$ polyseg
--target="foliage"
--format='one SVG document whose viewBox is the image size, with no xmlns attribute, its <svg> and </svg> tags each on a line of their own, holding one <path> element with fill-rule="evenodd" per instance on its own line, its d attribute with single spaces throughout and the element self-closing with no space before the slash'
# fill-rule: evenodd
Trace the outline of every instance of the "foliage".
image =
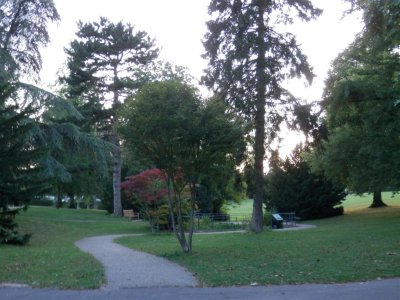
<svg viewBox="0 0 400 300">
<path fill-rule="evenodd" d="M 333 69 L 328 80 L 323 104 L 326 110 L 329 136 L 322 149 L 316 152 L 310 159 L 315 170 L 323 170 L 327 177 L 344 184 L 354 193 L 375 192 L 373 206 L 380 206 L 384 205 L 379 196 L 380 192 L 391 186 L 396 189 L 400 187 L 398 163 L 400 159 L 398 131 L 400 116 L 400 110 L 396 104 L 400 94 L 399 75 L 400 69 L 400 57 L 397 53 L 380 52 L 376 53 L 363 48 L 357 40 L 343 53 L 335 60 Z"/>
<path fill-rule="evenodd" d="M 196 185 L 196 205 L 199 211 L 203 213 L 222 213 L 222 206 L 228 203 L 237 203 L 245 197 L 246 186 L 241 175 L 238 171 L 226 166 L 221 166 L 219 165 L 213 173 L 209 172 L 205 177 L 204 176 L 197 187 Z"/>
<path fill-rule="evenodd" d="M 386 0 L 373 1 L 365 0 L 347 0 L 352 6 L 348 13 L 350 13 L 357 10 L 362 11 L 364 24 L 365 24 L 362 34 L 365 43 L 376 51 L 385 50 L 391 51 L 399 47 L 400 41 L 400 1 Z"/>
<path fill-rule="evenodd" d="M 0 220 L 0 244 L 9 244 L 24 245 L 28 243 L 31 236 L 31 234 L 19 234 L 16 229 L 17 225 L 14 220 L 17 213 L 18 213 L 19 209 L 3 209 L 0 213 L 1 213 Z"/>
<path fill-rule="evenodd" d="M 142 69 L 156 58 L 159 50 L 155 48 L 154 43 L 144 31 L 134 31 L 133 25 L 120 22 L 114 24 L 102 16 L 99 22 L 78 23 L 77 39 L 71 42 L 70 46 L 66 51 L 68 58 L 68 75 L 61 80 L 67 84 L 66 96 L 74 100 L 84 117 L 83 125 L 88 131 L 93 132 L 104 139 L 110 141 L 116 146 L 113 151 L 114 163 L 112 174 L 113 178 L 113 202 L 115 215 L 122 216 L 122 207 L 120 191 L 122 160 L 119 137 L 117 133 L 118 121 L 116 113 L 124 99 L 139 87 L 144 79 Z"/>
<path fill-rule="evenodd" d="M 52 0 L 4 0 L 0 2 L 0 53 L 2 61 L 6 58 L 10 61 L 14 61 L 14 66 L 21 71 L 21 74 L 28 74 L 32 75 L 38 73 L 41 68 L 42 61 L 40 53 L 40 47 L 45 46 L 49 43 L 49 36 L 47 30 L 47 23 L 50 21 L 59 21 L 59 16 Z"/>
<path fill-rule="evenodd" d="M 254 153 L 254 183 L 255 191 L 252 230 L 256 232 L 261 232 L 263 227 L 262 207 L 263 195 L 263 181 L 264 171 L 263 162 L 265 158 L 265 145 L 271 143 L 274 138 L 284 117 L 285 110 L 293 99 L 292 95 L 281 86 L 281 82 L 288 78 L 305 76 L 309 82 L 313 79 L 313 74 L 305 56 L 300 49 L 293 34 L 279 32 L 279 26 L 294 22 L 291 16 L 296 14 L 299 19 L 307 21 L 319 15 L 321 11 L 313 7 L 311 1 L 306 0 L 284 1 L 277 0 L 271 1 L 212 0 L 209 6 L 209 12 L 212 18 L 207 24 L 209 32 L 205 36 L 204 44 L 206 51 L 205 57 L 209 59 L 209 66 L 204 81 L 208 87 L 212 88 L 228 103 L 230 108 L 246 118 L 251 125 L 254 135 L 254 142 L 252 146 Z"/>
<path fill-rule="evenodd" d="M 57 12 L 52 1 L 28 0 L 24 1 L 1 1 L 0 6 L 0 117 L 0 164 L 2 168 L 0 174 L 0 243 L 26 244 L 31 235 L 18 235 L 14 219 L 20 208 L 25 206 L 33 196 L 41 193 L 47 188 L 46 177 L 43 171 L 42 161 L 46 158 L 47 149 L 37 144 L 37 140 L 39 127 L 33 116 L 39 114 L 39 109 L 29 102 L 18 103 L 15 99 L 21 85 L 18 81 L 20 73 L 38 72 L 41 66 L 41 57 L 39 51 L 39 46 L 45 46 L 49 41 L 46 27 L 48 22 L 58 20 Z M 14 205 L 17 208 L 9 208 Z"/>
<path fill-rule="evenodd" d="M 192 87 L 178 81 L 153 82 L 145 85 L 134 98 L 126 102 L 123 112 L 124 125 L 122 130 L 126 143 L 126 147 L 150 161 L 167 175 L 168 199 L 173 229 L 182 247 L 182 251 L 190 252 L 193 229 L 193 212 L 195 207 L 196 191 L 196 185 L 200 183 L 203 176 L 209 171 L 234 164 L 240 157 L 240 145 L 243 149 L 242 136 L 242 127 L 232 116 L 224 113 L 223 106 L 216 100 L 203 105 Z M 186 202 L 189 202 L 190 212 L 190 221 L 188 238 L 185 234 L 184 221 L 182 212 Z M 190 191 L 190 196 L 185 196 L 185 187 Z"/>
<path fill-rule="evenodd" d="M 129 197 L 135 196 L 139 198 L 143 201 L 151 205 L 158 201 L 163 199 L 166 195 L 167 191 L 165 187 L 165 180 L 166 182 L 165 174 L 161 170 L 157 169 L 151 169 L 142 172 L 136 175 L 127 177 L 125 181 L 121 183 L 121 188 L 125 190 Z"/>
<path fill-rule="evenodd" d="M 130 201 L 136 200 L 141 208 L 141 212 L 145 214 L 149 218 L 150 222 L 153 226 L 168 225 L 169 215 L 168 206 L 166 205 L 166 197 L 168 193 L 166 185 L 166 176 L 160 169 L 152 169 L 146 170 L 136 175 L 127 177 L 126 180 L 121 183 L 121 187 Z M 164 208 L 160 207 L 164 205 Z"/>
<path fill-rule="evenodd" d="M 303 219 L 315 219 L 339 215 L 343 213 L 343 207 L 337 207 L 344 199 L 346 195 L 344 187 L 333 183 L 322 175 L 314 175 L 305 161 L 301 157 L 302 148 L 298 147 L 293 153 L 291 157 L 274 166 L 270 171 L 266 177 L 266 186 L 267 192 L 266 205 L 269 209 L 284 213 L 295 212 L 297 216 Z"/>
<path fill-rule="evenodd" d="M 82 118 L 78 111 L 69 103 L 57 96 L 33 85 L 20 82 L 21 77 L 36 76 L 41 67 L 41 59 L 39 48 L 46 45 L 49 41 L 47 26 L 47 22 L 59 20 L 53 1 L 31 0 L 19 0 L 17 1 L 2 1 L 0 5 L 0 126 L 0 160 L 2 167 L 0 174 L 0 195 L 1 216 L 6 219 L 8 214 L 12 220 L 15 216 L 15 211 L 10 211 L 9 206 L 25 206 L 32 198 L 45 192 L 54 181 L 65 182 L 71 180 L 71 174 L 68 168 L 66 158 L 70 159 L 71 153 L 83 153 L 96 159 L 98 166 L 104 166 L 109 147 L 92 136 L 81 132 L 71 121 Z M 15 231 L 11 224 L 9 233 Z"/>
</svg>

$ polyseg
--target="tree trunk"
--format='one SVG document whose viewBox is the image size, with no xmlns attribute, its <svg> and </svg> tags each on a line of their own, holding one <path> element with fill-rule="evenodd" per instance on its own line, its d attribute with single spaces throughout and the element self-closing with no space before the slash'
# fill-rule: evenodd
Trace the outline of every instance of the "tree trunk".
<svg viewBox="0 0 400 300">
<path fill-rule="evenodd" d="M 265 2 L 262 0 L 258 2 L 258 27 L 257 31 L 259 47 L 258 48 L 256 72 L 257 82 L 256 91 L 257 89 L 256 109 L 255 120 L 255 143 L 254 147 L 255 161 L 255 174 L 254 178 L 255 184 L 255 193 L 253 201 L 253 208 L 251 230 L 256 233 L 262 232 L 263 228 L 263 202 L 264 194 L 263 181 L 264 174 L 263 165 L 265 153 L 264 142 L 265 144 L 265 120 L 266 90 L 267 78 L 265 73 L 266 65 L 266 59 L 265 55 L 266 51 L 265 47 L 264 38 L 266 30 L 264 22 Z"/>
<path fill-rule="evenodd" d="M 121 192 L 121 177 L 122 161 L 121 150 L 118 145 L 116 149 L 114 151 L 114 157 L 113 180 L 113 201 L 114 207 L 113 214 L 116 216 L 122 217 L 122 213 Z M 118 139 L 116 136 L 116 140 L 118 141 Z"/>
<path fill-rule="evenodd" d="M 371 205 L 368 207 L 372 208 L 383 207 L 388 206 L 383 202 L 382 198 L 382 194 L 381 191 L 375 191 L 373 194 L 373 201 Z"/>
<path fill-rule="evenodd" d="M 113 107 L 114 113 L 112 121 L 113 139 L 114 145 L 117 147 L 114 151 L 114 156 L 113 181 L 113 193 L 114 215 L 117 216 L 122 217 L 121 188 L 120 186 L 121 184 L 122 156 L 119 142 L 118 133 L 118 120 L 116 114 L 116 112 L 120 105 L 119 100 L 119 93 L 117 88 L 119 81 L 118 74 L 117 65 L 115 65 L 113 70 L 114 74 L 114 80 L 113 103 Z"/>
</svg>

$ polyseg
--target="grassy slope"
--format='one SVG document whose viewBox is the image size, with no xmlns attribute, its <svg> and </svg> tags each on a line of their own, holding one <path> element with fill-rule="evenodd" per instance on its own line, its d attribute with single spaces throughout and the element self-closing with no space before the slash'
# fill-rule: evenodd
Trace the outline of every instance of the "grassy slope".
<svg viewBox="0 0 400 300">
<path fill-rule="evenodd" d="M 23 212 L 18 218 L 20 232 L 34 232 L 29 245 L 24 247 L 5 245 L 0 245 L 0 282 L 12 282 L 23 283 L 38 287 L 83 288 L 98 288 L 105 280 L 103 267 L 97 261 L 88 254 L 82 252 L 74 246 L 74 242 L 84 237 L 97 235 L 125 233 L 147 232 L 147 224 L 135 223 L 111 217 L 100 211 L 57 209 L 45 207 L 31 207 L 27 212 Z"/>
<path fill-rule="evenodd" d="M 195 273 L 204 284 L 214 286 L 248 285 L 255 282 L 262 284 L 270 284 L 322 282 L 326 283 L 356 281 L 400 276 L 400 208 L 393 207 L 380 209 L 355 211 L 344 216 L 316 221 L 317 228 L 302 231 L 282 232 L 272 232 L 268 231 L 258 235 L 249 233 L 225 235 L 196 235 L 194 239 L 194 253 L 190 255 L 182 254 L 174 237 L 170 235 L 149 236 L 130 238 L 123 238 L 118 241 L 129 247 L 156 254 L 167 258 L 185 266 Z"/>
</svg>

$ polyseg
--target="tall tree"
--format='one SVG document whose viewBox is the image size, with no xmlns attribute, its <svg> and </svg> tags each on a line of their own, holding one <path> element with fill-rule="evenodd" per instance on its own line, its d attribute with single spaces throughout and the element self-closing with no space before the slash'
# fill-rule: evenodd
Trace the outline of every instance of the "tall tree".
<svg viewBox="0 0 400 300">
<path fill-rule="evenodd" d="M 399 100 L 400 88 L 398 75 L 400 64 L 399 48 L 400 42 L 400 5 L 399 1 L 381 0 L 377 1 L 357 0 L 347 0 L 353 5 L 350 11 L 359 10 L 363 13 L 364 27 L 355 40 L 334 62 L 327 83 L 323 103 L 327 116 L 329 133 L 329 137 L 320 150 L 315 152 L 311 159 L 315 169 L 322 169 L 328 176 L 345 184 L 353 191 L 359 193 L 369 192 L 373 193 L 373 201 L 370 207 L 379 207 L 385 205 L 382 199 L 381 191 L 388 188 L 399 188 L 398 173 L 399 149 L 398 140 L 398 134 L 395 128 L 399 127 Z"/>
<path fill-rule="evenodd" d="M 294 14 L 300 19 L 307 21 L 319 15 L 321 11 L 314 8 L 310 0 L 212 0 L 209 6 L 209 13 L 215 17 L 207 23 L 209 32 L 206 34 L 204 44 L 206 51 L 205 57 L 209 58 L 209 66 L 204 80 L 206 84 L 223 97 L 233 110 L 246 117 L 253 127 L 254 133 L 254 142 L 252 146 L 254 153 L 254 186 L 255 190 L 253 206 L 252 231 L 257 232 L 263 231 L 263 213 L 262 206 L 264 195 L 263 186 L 265 150 L 266 143 L 270 143 L 276 136 L 282 118 L 279 106 L 286 103 L 291 99 L 291 95 L 281 86 L 282 81 L 290 77 L 300 77 L 304 75 L 308 81 L 312 80 L 313 74 L 305 56 L 300 49 L 293 34 L 279 31 L 285 24 L 292 23 Z"/>
<path fill-rule="evenodd" d="M 49 40 L 47 32 L 47 22 L 58 20 L 58 14 L 52 1 L 28 0 L 6 1 L 0 1 L 0 162 L 1 166 L 0 177 L 0 243 L 8 243 L 25 244 L 29 239 L 29 235 L 18 235 L 14 218 L 19 209 L 10 209 L 10 206 L 25 206 L 31 198 L 43 191 L 47 187 L 40 163 L 46 157 L 47 148 L 37 146 L 33 138 L 38 130 L 38 126 L 31 117 L 34 113 L 38 116 L 39 112 L 31 103 L 24 105 L 15 100 L 21 85 L 19 81 L 19 74 L 24 73 L 35 75 L 40 69 L 41 65 L 40 46 L 45 46 Z"/>
<path fill-rule="evenodd" d="M 127 149 L 132 149 L 143 157 L 151 161 L 154 165 L 165 173 L 167 180 L 169 206 L 173 230 L 184 252 L 192 252 L 193 220 L 196 196 L 196 187 L 208 173 L 207 171 L 218 165 L 223 166 L 230 163 L 234 164 L 243 143 L 242 126 L 231 115 L 224 113 L 224 107 L 215 102 L 210 102 L 204 105 L 196 94 L 193 88 L 178 81 L 167 81 L 146 84 L 134 98 L 126 102 L 123 116 L 124 124 L 123 131 Z M 190 207 L 190 223 L 188 232 L 185 231 L 184 220 L 185 205 Z M 190 196 L 186 196 L 185 189 L 190 191 Z"/>
<path fill-rule="evenodd" d="M 400 58 L 398 54 L 385 52 L 371 54 L 359 48 L 360 44 L 356 42 L 345 52 L 336 59 L 332 71 L 328 80 L 323 104 L 326 110 L 329 134 L 328 139 L 320 150 L 315 152 L 311 160 L 315 169 L 322 169 L 328 177 L 344 184 L 352 191 L 358 193 L 373 192 L 373 201 L 370 207 L 377 207 L 384 206 L 380 192 L 389 188 L 400 188 L 399 174 L 400 148 L 398 129 L 400 125 L 400 111 L 398 105 L 400 90 L 400 82 L 398 76 L 400 69 Z"/>
<path fill-rule="evenodd" d="M 117 132 L 118 122 L 116 112 L 128 94 L 132 93 L 139 85 L 142 73 L 141 69 L 155 59 L 158 55 L 158 49 L 155 48 L 154 43 L 143 30 L 135 32 L 133 25 L 120 23 L 115 24 L 102 17 L 99 22 L 86 23 L 78 22 L 77 39 L 72 42 L 66 52 L 68 56 L 68 66 L 69 74 L 64 79 L 68 86 L 67 97 L 72 98 L 80 98 L 84 115 L 91 121 L 92 130 L 117 146 L 113 152 L 114 157 L 113 184 L 114 214 L 122 217 L 121 193 L 120 189 L 122 161 L 120 142 Z"/>
</svg>

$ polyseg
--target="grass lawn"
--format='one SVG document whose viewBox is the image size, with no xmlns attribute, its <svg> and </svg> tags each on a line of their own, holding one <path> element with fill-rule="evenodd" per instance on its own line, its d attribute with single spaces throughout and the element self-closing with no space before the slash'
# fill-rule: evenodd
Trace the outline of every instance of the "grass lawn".
<svg viewBox="0 0 400 300">
<path fill-rule="evenodd" d="M 0 282 L 24 283 L 36 287 L 52 287 L 80 289 L 85 288 L 97 288 L 105 281 L 104 270 L 100 264 L 88 254 L 84 253 L 74 246 L 74 242 L 84 237 L 109 234 L 148 232 L 148 226 L 144 223 L 136 223 L 112 217 L 101 211 L 58 209 L 47 207 L 30 207 L 27 212 L 22 212 L 18 218 L 20 232 L 34 233 L 28 246 L 0 245 Z"/>
<path fill-rule="evenodd" d="M 267 231 L 258 235 L 248 233 L 213 235 L 194 235 L 194 253 L 187 255 L 181 253 L 176 238 L 170 234 L 148 235 L 141 237 L 119 239 L 121 243 L 130 247 L 165 257 L 187 267 L 206 285 L 215 286 L 246 285 L 253 283 L 266 284 L 321 282 L 342 282 L 394 277 L 400 277 L 400 206 L 379 209 L 349 210 L 344 216 L 311 222 L 319 227 L 302 231 L 284 232 L 275 232 Z M 75 241 L 88 236 L 111 234 L 150 232 L 147 223 L 136 223 L 110 216 L 100 211 L 57 209 L 45 207 L 31 207 L 27 213 L 23 212 L 18 218 L 21 232 L 34 232 L 30 245 L 24 247 L 5 245 L 0 245 L 0 282 L 24 283 L 37 287 L 51 287 L 80 289 L 87 288 L 98 288 L 105 280 L 103 268 L 97 261 L 73 245 Z"/>
<path fill-rule="evenodd" d="M 117 240 L 122 244 L 129 247 L 158 255 L 179 263 L 195 273 L 204 285 L 215 286 L 248 285 L 253 283 L 264 284 L 278 284 L 325 283 L 359 281 L 400 276 L 400 207 L 390 207 L 386 208 L 359 210 L 350 212 L 343 216 L 311 222 L 319 227 L 300 231 L 275 232 L 267 231 L 261 234 L 242 233 L 219 235 L 194 235 L 194 252 L 189 255 L 182 254 L 175 237 L 169 234 L 138 237 L 127 237 Z"/>
<path fill-rule="evenodd" d="M 366 208 L 372 203 L 372 194 L 365 194 L 361 196 L 353 195 L 355 194 L 349 194 L 346 198 L 342 204 L 346 211 L 348 211 Z M 238 204 L 234 204 L 228 205 L 226 207 L 228 213 L 234 215 L 251 215 L 253 207 L 253 199 L 247 199 L 242 201 Z M 392 192 L 383 192 L 382 194 L 383 200 L 387 205 L 392 206 L 396 206 L 400 207 L 400 194 L 395 194 L 394 196 Z"/>
</svg>

